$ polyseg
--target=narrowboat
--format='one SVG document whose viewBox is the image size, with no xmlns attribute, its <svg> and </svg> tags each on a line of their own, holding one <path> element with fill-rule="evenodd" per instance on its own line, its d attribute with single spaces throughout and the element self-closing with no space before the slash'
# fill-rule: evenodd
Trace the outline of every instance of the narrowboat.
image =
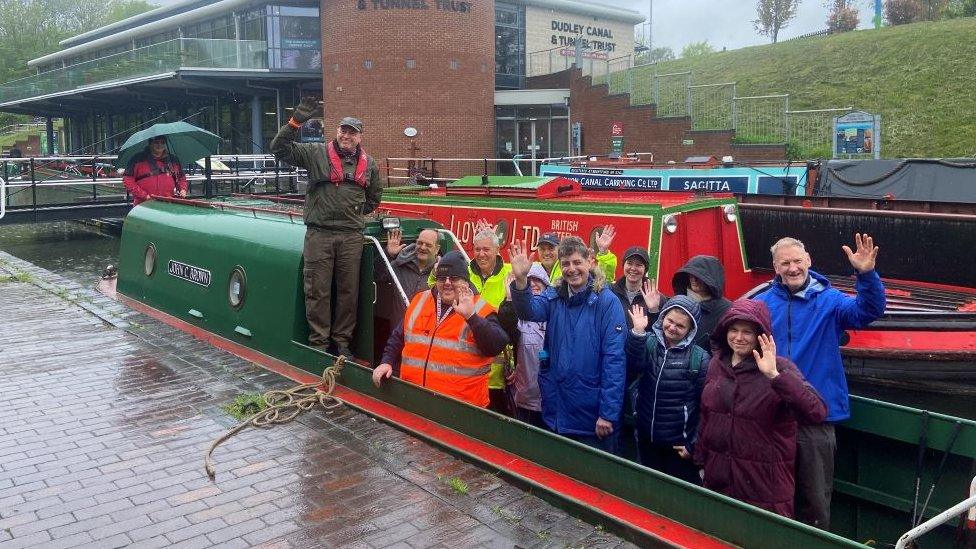
<svg viewBox="0 0 976 549">
<path fill-rule="evenodd" d="M 493 213 L 488 219 L 505 230 L 506 241 L 552 230 L 585 236 L 610 222 L 623 229 L 614 247 L 640 243 L 653 251 L 654 272 L 663 273 L 696 252 L 718 255 L 734 273 L 732 287 L 739 293 L 754 284 L 741 243 L 734 199 L 587 202 L 578 184 L 557 177 L 532 181 L 474 181 L 432 192 L 388 192 L 380 213 L 367 222 L 361 268 L 357 331 L 351 347 L 358 360 L 343 368 L 335 394 L 344 401 L 539 492 L 576 515 L 605 525 L 642 546 L 806 548 L 892 545 L 908 528 L 917 482 L 932 483 L 943 454 L 946 462 L 924 516 L 926 520 L 965 500 L 976 461 L 976 422 L 866 398 L 852 397 L 852 419 L 839 425 L 832 530 L 825 532 L 748 505 L 505 417 L 397 380 L 374 388 L 369 366 L 375 364 L 393 323 L 390 305 L 403 297 L 396 287 L 375 283 L 374 265 L 382 256 L 386 229 L 399 226 L 409 243 L 423 227 L 437 228 L 442 234 L 443 251 L 466 244 L 478 217 Z M 262 365 L 306 380 L 321 373 L 335 358 L 308 346 L 301 277 L 304 228 L 299 205 L 288 199 L 231 197 L 202 201 L 173 199 L 148 201 L 132 209 L 123 226 L 116 291 L 121 301 Z M 958 519 L 954 517 L 921 538 L 931 546 L 950 547 L 956 541 Z M 927 466 L 916 468 L 922 455 Z"/>
</svg>

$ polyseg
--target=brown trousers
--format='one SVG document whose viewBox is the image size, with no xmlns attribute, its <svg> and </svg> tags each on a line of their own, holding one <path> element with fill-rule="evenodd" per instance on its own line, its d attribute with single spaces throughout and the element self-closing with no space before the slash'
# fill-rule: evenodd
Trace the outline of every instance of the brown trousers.
<svg viewBox="0 0 976 549">
<path fill-rule="evenodd" d="M 356 323 L 361 258 L 364 238 L 360 232 L 340 232 L 308 226 L 306 231 L 303 254 L 304 259 L 303 282 L 305 297 L 306 316 L 309 327 L 309 345 L 326 346 L 331 338 L 337 347 L 344 348 L 350 344 Z M 333 313 L 332 292 L 333 279 L 336 287 L 335 304 Z"/>
</svg>

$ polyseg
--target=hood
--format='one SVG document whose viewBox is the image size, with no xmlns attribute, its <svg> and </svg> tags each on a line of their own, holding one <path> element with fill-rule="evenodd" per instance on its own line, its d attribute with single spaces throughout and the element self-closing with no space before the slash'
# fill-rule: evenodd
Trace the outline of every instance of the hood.
<svg viewBox="0 0 976 549">
<path fill-rule="evenodd" d="M 665 340 L 663 332 L 663 320 L 669 310 L 677 308 L 683 311 L 692 318 L 692 326 L 688 333 L 675 347 L 682 348 L 689 346 L 696 336 L 701 313 L 699 303 L 684 295 L 678 295 L 669 299 L 661 310 L 652 328 L 659 341 L 664 342 Z"/>
<path fill-rule="evenodd" d="M 731 349 L 728 345 L 726 335 L 729 327 L 735 322 L 741 320 L 747 321 L 757 324 L 761 333 L 772 335 L 771 326 L 771 317 L 768 307 L 764 302 L 742 298 L 736 300 L 720 319 L 711 337 L 712 347 L 718 349 L 723 353 L 730 353 Z"/>
<path fill-rule="evenodd" d="M 527 276 L 530 278 L 535 278 L 544 282 L 547 287 L 551 285 L 549 277 L 541 263 L 536 262 L 533 263 Z"/>
<path fill-rule="evenodd" d="M 705 284 L 714 299 L 724 297 L 725 279 L 724 269 L 716 257 L 705 255 L 698 255 L 693 257 L 680 269 L 676 272 L 672 279 L 672 287 L 676 294 L 685 295 L 689 286 L 689 280 L 688 275 L 693 275 Z"/>
</svg>

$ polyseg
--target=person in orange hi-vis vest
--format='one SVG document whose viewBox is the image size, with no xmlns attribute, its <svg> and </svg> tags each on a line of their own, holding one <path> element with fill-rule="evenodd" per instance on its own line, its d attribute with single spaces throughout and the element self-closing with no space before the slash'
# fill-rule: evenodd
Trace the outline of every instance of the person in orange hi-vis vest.
<svg viewBox="0 0 976 549">
<path fill-rule="evenodd" d="M 378 387 L 394 373 L 404 380 L 484 408 L 489 404 L 488 379 L 493 358 L 501 352 L 509 342 L 507 334 L 498 322 L 496 310 L 479 295 L 470 283 L 467 262 L 459 251 L 451 251 L 441 259 L 435 270 L 435 287 L 414 296 L 405 313 L 403 321 L 392 333 L 384 351 L 381 363 L 373 372 L 373 382 Z"/>
</svg>

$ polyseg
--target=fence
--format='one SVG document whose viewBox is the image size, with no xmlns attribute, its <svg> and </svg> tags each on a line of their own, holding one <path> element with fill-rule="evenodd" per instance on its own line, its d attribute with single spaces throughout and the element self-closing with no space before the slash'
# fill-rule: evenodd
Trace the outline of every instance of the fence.
<svg viewBox="0 0 976 549">
<path fill-rule="evenodd" d="M 693 84 L 692 72 L 658 73 L 656 64 L 632 65 L 632 56 L 609 60 L 606 64 L 607 75 L 597 80 L 607 83 L 611 94 L 628 93 L 632 104 L 655 104 L 657 117 L 691 117 L 693 130 L 735 130 L 735 142 L 761 144 L 788 144 L 790 156 L 809 157 L 829 157 L 832 153 L 832 117 L 852 111 L 852 107 L 805 110 L 790 110 L 790 95 L 784 94 L 738 97 L 736 82 L 709 84 Z M 626 67 L 619 70 L 614 67 Z"/>
</svg>

